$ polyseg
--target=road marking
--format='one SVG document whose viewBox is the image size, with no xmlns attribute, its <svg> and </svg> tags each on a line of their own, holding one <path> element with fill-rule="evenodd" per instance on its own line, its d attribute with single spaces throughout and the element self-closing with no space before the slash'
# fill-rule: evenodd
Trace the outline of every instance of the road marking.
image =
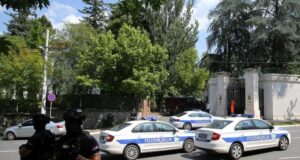
<svg viewBox="0 0 300 160">
<path fill-rule="evenodd" d="M 6 153 L 19 152 L 16 150 L 9 150 L 5 151 L 0 151 L 0 153 Z"/>
<path fill-rule="evenodd" d="M 278 159 L 280 159 L 284 160 L 285 159 L 300 159 L 300 156 L 296 156 L 298 157 L 283 157 Z"/>
<path fill-rule="evenodd" d="M 300 139 L 300 137 L 294 137 L 294 139 Z"/>
</svg>

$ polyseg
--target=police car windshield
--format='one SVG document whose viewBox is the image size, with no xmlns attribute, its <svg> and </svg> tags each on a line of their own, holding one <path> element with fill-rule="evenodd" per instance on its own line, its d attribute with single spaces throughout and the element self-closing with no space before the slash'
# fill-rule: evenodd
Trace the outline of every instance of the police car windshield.
<svg viewBox="0 0 300 160">
<path fill-rule="evenodd" d="M 232 122 L 233 121 L 227 120 L 214 120 L 213 122 L 202 128 L 207 128 L 218 129 L 222 129 Z"/>
<path fill-rule="evenodd" d="M 122 123 L 118 125 L 113 127 L 110 129 L 108 130 L 113 131 L 119 131 L 131 125 L 131 123 Z"/>
<path fill-rule="evenodd" d="M 174 116 L 179 117 L 180 117 L 187 114 L 188 113 L 183 112 L 181 113 L 180 113 Z"/>
</svg>

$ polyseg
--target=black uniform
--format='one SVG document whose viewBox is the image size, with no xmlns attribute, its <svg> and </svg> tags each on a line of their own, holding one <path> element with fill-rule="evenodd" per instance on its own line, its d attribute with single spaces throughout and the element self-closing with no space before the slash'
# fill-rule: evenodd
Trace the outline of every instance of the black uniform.
<svg viewBox="0 0 300 160">
<path fill-rule="evenodd" d="M 80 155 L 86 158 L 88 158 L 92 156 L 100 151 L 98 143 L 95 139 L 95 138 L 83 132 L 81 126 L 83 123 L 86 117 L 85 116 L 80 109 L 70 109 L 65 113 L 63 117 L 65 120 L 65 122 L 67 134 L 62 137 L 57 141 L 56 146 L 56 150 L 55 154 L 56 160 L 75 160 L 78 155 Z"/>
<path fill-rule="evenodd" d="M 76 137 L 72 135 L 66 135 L 62 137 L 57 141 L 57 145 L 56 158 L 58 160 L 74 160 L 79 154 L 83 156 L 84 157 L 89 157 L 100 151 L 99 146 L 96 140 L 91 136 L 86 134 L 86 133 L 83 132 Z"/>
<path fill-rule="evenodd" d="M 21 160 L 48 160 L 53 158 L 55 142 L 55 137 L 50 131 L 45 129 L 46 124 L 50 122 L 50 117 L 42 114 L 38 114 L 34 116 L 33 117 L 33 121 L 34 129 L 36 130 L 34 134 L 30 137 L 27 143 L 20 146 L 19 150 L 21 151 L 19 152 L 25 152 L 23 151 L 30 153 L 22 157 L 22 154 L 20 154 L 21 158 Z"/>
<path fill-rule="evenodd" d="M 54 150 L 55 138 L 53 134 L 49 131 L 48 130 L 44 130 L 44 131 L 35 132 L 33 136 L 31 137 L 25 145 L 25 147 L 31 150 L 31 152 L 27 157 L 23 158 L 20 159 L 25 160 L 48 160 L 52 158 Z"/>
</svg>

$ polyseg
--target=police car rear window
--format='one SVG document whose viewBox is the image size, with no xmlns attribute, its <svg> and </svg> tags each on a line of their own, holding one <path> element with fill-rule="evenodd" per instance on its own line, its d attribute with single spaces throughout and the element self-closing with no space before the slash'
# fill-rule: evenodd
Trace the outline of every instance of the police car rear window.
<svg viewBox="0 0 300 160">
<path fill-rule="evenodd" d="M 232 122 L 233 121 L 227 120 L 214 120 L 213 122 L 202 128 L 206 128 L 219 129 L 223 129 L 224 128 Z"/>
<path fill-rule="evenodd" d="M 174 116 L 179 117 L 180 117 L 187 114 L 188 113 L 183 112 L 181 113 L 180 113 Z"/>
<path fill-rule="evenodd" d="M 122 123 L 118 125 L 113 127 L 110 129 L 108 130 L 113 131 L 119 131 L 131 125 L 131 123 Z"/>
</svg>

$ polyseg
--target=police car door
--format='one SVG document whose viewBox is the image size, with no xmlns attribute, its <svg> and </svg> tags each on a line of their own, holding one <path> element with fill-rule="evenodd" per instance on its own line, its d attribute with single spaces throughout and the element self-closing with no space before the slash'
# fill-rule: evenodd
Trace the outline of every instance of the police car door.
<svg viewBox="0 0 300 160">
<path fill-rule="evenodd" d="M 138 125 L 132 130 L 134 138 L 136 138 L 138 141 L 142 152 L 146 152 L 155 151 L 162 146 L 159 145 L 159 138 L 162 136 L 157 133 L 156 134 L 155 126 L 154 122 L 146 122 Z"/>
<path fill-rule="evenodd" d="M 260 139 L 261 143 L 259 143 L 259 147 L 264 148 L 268 148 L 273 146 L 277 146 L 276 135 L 273 130 L 271 125 L 261 120 L 253 120 L 253 121 L 255 125 L 256 129 L 260 131 Z"/>
<path fill-rule="evenodd" d="M 212 120 L 210 115 L 204 112 L 201 113 L 200 111 L 199 116 L 199 121 L 200 119 L 199 123 L 200 121 L 199 125 L 200 127 L 205 126 L 210 123 L 211 123 Z"/>
<path fill-rule="evenodd" d="M 199 127 L 200 125 L 199 121 L 200 123 L 200 118 L 198 113 L 194 112 L 192 113 L 191 113 L 186 116 L 186 120 L 184 120 L 192 125 L 192 127 Z"/>
<path fill-rule="evenodd" d="M 172 149 L 181 148 L 182 145 L 180 145 L 179 138 L 179 136 L 177 134 L 176 129 L 172 126 L 171 125 L 159 122 L 156 122 L 156 130 L 157 134 L 161 135 L 160 140 L 162 144 L 160 145 L 162 150 L 167 150 Z"/>
<path fill-rule="evenodd" d="M 243 120 L 238 123 L 235 128 L 236 133 L 234 133 L 234 137 L 235 135 L 241 142 L 242 140 L 243 145 L 246 151 L 247 150 L 251 150 L 256 148 L 259 142 L 257 138 L 260 136 L 260 131 L 255 129 L 255 127 L 251 119 L 247 120 Z"/>
</svg>

